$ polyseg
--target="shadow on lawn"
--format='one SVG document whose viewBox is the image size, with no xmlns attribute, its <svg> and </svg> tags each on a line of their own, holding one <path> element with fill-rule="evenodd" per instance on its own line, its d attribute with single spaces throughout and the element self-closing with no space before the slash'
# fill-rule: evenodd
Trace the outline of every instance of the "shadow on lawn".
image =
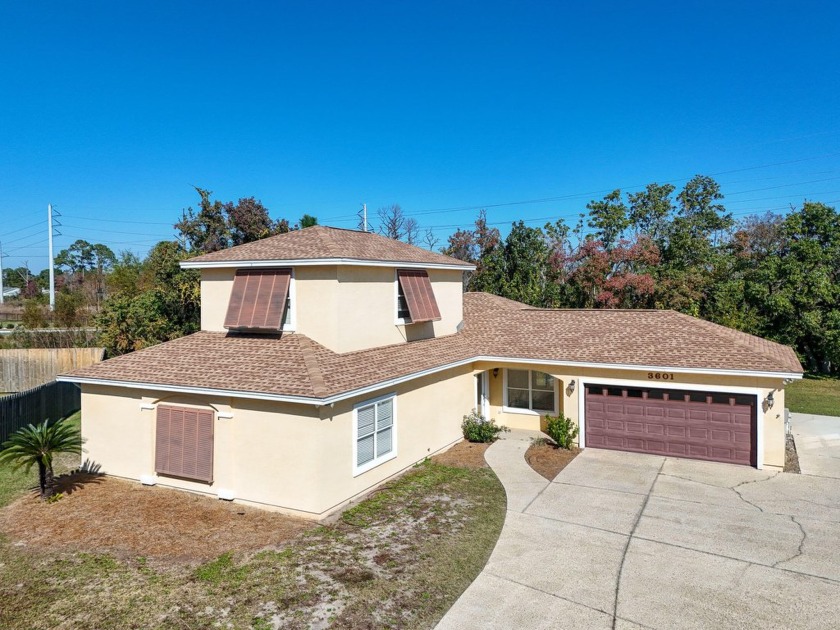
<svg viewBox="0 0 840 630">
<path fill-rule="evenodd" d="M 105 475 L 101 472 L 101 465 L 90 461 L 86 460 L 80 468 L 58 476 L 54 480 L 54 490 L 55 494 L 61 493 L 68 496 L 90 484 L 99 484 L 104 479 Z M 37 486 L 32 489 L 33 494 L 39 494 L 40 490 Z"/>
</svg>

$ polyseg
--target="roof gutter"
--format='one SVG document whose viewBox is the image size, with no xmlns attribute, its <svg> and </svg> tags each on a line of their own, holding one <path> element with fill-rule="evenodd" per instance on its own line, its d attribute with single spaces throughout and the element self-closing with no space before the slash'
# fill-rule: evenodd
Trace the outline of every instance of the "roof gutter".
<svg viewBox="0 0 840 630">
<path fill-rule="evenodd" d="M 472 363 L 484 361 L 522 365 L 539 365 L 557 367 L 614 369 L 659 372 L 674 372 L 692 374 L 718 376 L 734 376 L 798 380 L 804 378 L 801 373 L 785 372 L 748 371 L 720 369 L 686 368 L 671 366 L 656 366 L 613 364 L 516 358 L 491 355 L 479 355 L 370 385 L 330 396 L 320 397 L 294 396 L 236 390 L 166 385 L 151 383 L 111 380 L 59 375 L 56 380 L 64 382 L 163 391 L 192 394 L 223 396 L 234 398 L 264 400 L 320 406 L 327 405 L 395 386 L 406 382 Z"/>
<path fill-rule="evenodd" d="M 182 269 L 240 268 L 262 268 L 282 266 L 319 266 L 330 265 L 376 267 L 405 268 L 474 271 L 476 266 L 468 264 L 424 263 L 404 261 L 369 260 L 350 258 L 319 258 L 317 259 L 249 260 L 235 261 L 231 260 L 221 261 L 193 261 L 187 260 L 179 263 Z"/>
</svg>

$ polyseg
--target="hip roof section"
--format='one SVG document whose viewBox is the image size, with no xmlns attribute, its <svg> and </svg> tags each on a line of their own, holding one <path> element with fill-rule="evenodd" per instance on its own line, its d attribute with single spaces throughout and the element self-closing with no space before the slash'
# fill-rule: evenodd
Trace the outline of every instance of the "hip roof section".
<svg viewBox="0 0 840 630">
<path fill-rule="evenodd" d="M 485 293 L 468 293 L 464 295 L 465 321 L 462 332 L 447 336 L 339 354 L 298 333 L 273 336 L 201 332 L 74 371 L 59 379 L 82 382 L 89 381 L 210 390 L 320 400 L 478 359 L 519 360 L 575 365 L 721 371 L 745 374 L 801 374 L 803 370 L 794 352 L 788 347 L 671 311 L 617 310 L 561 310 L 539 309 Z"/>
<path fill-rule="evenodd" d="M 475 267 L 461 260 L 440 254 L 374 233 L 321 226 L 313 226 L 195 257 L 181 263 L 182 267 L 189 268 L 215 267 L 224 266 L 232 267 L 263 263 L 298 264 L 303 262 L 327 264 L 370 263 L 387 263 L 396 266 L 402 265 L 440 267 L 469 270 Z"/>
</svg>

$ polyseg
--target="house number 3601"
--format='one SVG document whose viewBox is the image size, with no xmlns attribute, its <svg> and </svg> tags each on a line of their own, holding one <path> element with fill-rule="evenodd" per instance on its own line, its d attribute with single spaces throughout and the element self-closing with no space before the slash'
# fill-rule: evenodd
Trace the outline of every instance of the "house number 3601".
<svg viewBox="0 0 840 630">
<path fill-rule="evenodd" d="M 674 381 L 674 374 L 672 373 L 648 372 L 648 380 L 653 380 Z"/>
</svg>

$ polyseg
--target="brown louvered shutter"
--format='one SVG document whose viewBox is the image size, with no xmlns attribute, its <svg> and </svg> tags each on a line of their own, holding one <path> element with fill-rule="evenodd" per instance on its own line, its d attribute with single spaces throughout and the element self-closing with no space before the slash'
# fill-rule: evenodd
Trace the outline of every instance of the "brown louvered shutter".
<svg viewBox="0 0 840 630">
<path fill-rule="evenodd" d="M 278 331 L 282 329 L 284 312 L 291 280 L 292 269 L 239 269 L 236 273 L 224 327 L 231 330 Z"/>
<path fill-rule="evenodd" d="M 397 270 L 398 280 L 405 296 L 412 323 L 416 323 L 441 320 L 441 316 L 434 295 L 429 277 L 425 270 Z"/>
<path fill-rule="evenodd" d="M 208 482 L 213 481 L 214 414 L 212 411 L 165 405 L 159 405 L 157 409 L 155 466 L 157 473 Z"/>
</svg>

